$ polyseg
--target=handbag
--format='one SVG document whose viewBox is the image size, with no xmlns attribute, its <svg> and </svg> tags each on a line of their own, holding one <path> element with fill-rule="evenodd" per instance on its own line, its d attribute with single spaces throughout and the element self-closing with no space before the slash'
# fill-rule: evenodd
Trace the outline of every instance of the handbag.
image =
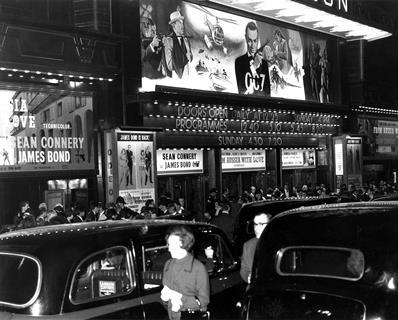
<svg viewBox="0 0 398 320">
<path fill-rule="evenodd" d="M 209 311 L 197 310 L 193 310 L 187 309 L 189 310 L 185 310 L 181 311 L 181 316 L 180 320 L 210 320 L 210 313 Z M 195 295 L 195 299 L 198 304 L 199 308 L 201 307 L 201 304 L 199 299 Z"/>
</svg>

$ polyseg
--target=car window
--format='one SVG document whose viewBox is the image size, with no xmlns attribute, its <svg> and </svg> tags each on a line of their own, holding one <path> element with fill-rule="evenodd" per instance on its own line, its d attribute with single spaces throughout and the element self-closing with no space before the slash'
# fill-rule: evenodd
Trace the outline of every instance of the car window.
<svg viewBox="0 0 398 320">
<path fill-rule="evenodd" d="M 100 251 L 88 257 L 82 261 L 74 272 L 70 294 L 70 299 L 73 304 L 77 304 L 89 302 L 99 299 L 103 299 L 120 295 L 124 295 L 132 291 L 134 284 L 131 262 L 127 247 L 117 246 Z"/>
<path fill-rule="evenodd" d="M 41 264 L 37 259 L 27 255 L 14 254 L 2 252 L 0 256 L 0 304 L 17 308 L 25 308 L 35 301 L 40 291 L 42 276 Z"/>
<path fill-rule="evenodd" d="M 162 243 L 153 244 L 142 244 L 142 260 L 143 266 L 141 274 L 141 278 L 143 285 L 144 290 L 158 288 L 162 285 L 162 281 L 163 269 L 165 264 L 171 257 L 165 240 L 163 240 Z"/>
<path fill-rule="evenodd" d="M 277 271 L 280 275 L 315 276 L 321 277 L 342 278 L 349 280 L 358 280 L 363 276 L 365 263 L 363 253 L 359 250 L 346 248 L 322 247 L 289 247 L 280 250 L 277 255 Z"/>
<path fill-rule="evenodd" d="M 205 264 L 207 270 L 210 275 L 221 271 L 230 267 L 235 264 L 235 262 L 229 249 L 224 239 L 217 234 L 205 233 L 200 233 L 196 235 L 196 240 L 193 248 L 194 256 L 200 261 Z"/>
</svg>

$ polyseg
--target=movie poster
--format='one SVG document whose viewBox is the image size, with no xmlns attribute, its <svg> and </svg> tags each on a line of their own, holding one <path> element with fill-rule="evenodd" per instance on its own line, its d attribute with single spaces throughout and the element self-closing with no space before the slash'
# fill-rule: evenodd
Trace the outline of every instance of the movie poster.
<svg viewBox="0 0 398 320">
<path fill-rule="evenodd" d="M 393 156 L 398 156 L 398 121 L 392 121 L 389 119 L 377 119 L 368 117 L 370 118 L 358 118 L 358 134 L 362 137 L 363 143 L 363 152 L 365 156 L 373 156 L 377 154 L 383 154 Z"/>
<path fill-rule="evenodd" d="M 195 4 L 182 1 L 168 1 L 140 0 L 140 19 L 142 46 L 142 87 L 144 91 L 154 91 L 156 85 L 160 85 L 240 94 L 306 100 L 306 91 L 311 90 L 307 95 L 308 99 L 325 102 L 329 101 L 326 87 L 329 82 L 327 75 L 328 69 L 326 41 L 319 39 L 311 39 L 297 31 L 262 22 Z M 305 79 L 309 88 L 305 90 Z"/>
<path fill-rule="evenodd" d="M 66 170 L 94 170 L 93 125 L 92 96 L 75 96 L 39 91 L 0 90 L 0 103 L 1 107 L 0 126 L 0 173 L 19 172 L 27 172 L 37 170 L 43 171 Z"/>
<path fill-rule="evenodd" d="M 144 205 L 146 200 L 151 199 L 155 199 L 154 180 L 154 155 L 154 134 L 146 132 L 120 131 L 116 131 L 117 149 L 117 183 L 119 191 L 119 195 L 123 197 L 126 202 L 127 206 L 135 211 L 139 212 Z"/>
<path fill-rule="evenodd" d="M 281 149 L 281 161 L 282 169 L 311 169 L 316 168 L 316 164 L 315 151 L 314 149 Z"/>
</svg>

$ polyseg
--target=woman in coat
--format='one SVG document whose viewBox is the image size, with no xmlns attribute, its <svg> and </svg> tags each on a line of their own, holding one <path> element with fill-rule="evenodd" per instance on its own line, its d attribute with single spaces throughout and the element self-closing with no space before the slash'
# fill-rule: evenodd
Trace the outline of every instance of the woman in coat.
<svg viewBox="0 0 398 320">
<path fill-rule="evenodd" d="M 187 227 L 178 225 L 171 228 L 166 236 L 167 245 L 172 258 L 167 261 L 164 267 L 163 274 L 163 288 L 161 292 L 161 299 L 167 303 L 169 320 L 181 320 L 181 311 L 194 310 L 198 310 L 205 311 L 209 302 L 210 291 L 208 274 L 204 265 L 198 260 L 193 257 L 189 251 L 192 247 L 195 241 L 193 233 Z"/>
</svg>

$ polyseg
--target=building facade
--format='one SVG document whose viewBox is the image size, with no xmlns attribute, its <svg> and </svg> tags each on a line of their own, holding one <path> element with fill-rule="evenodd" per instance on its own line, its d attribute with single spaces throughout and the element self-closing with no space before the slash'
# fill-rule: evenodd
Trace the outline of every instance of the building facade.
<svg viewBox="0 0 398 320">
<path fill-rule="evenodd" d="M 359 1 L 265 1 L 189 0 L 47 1 L 10 1 L 0 2 L 1 29 L 0 54 L 0 97 L 2 101 L 0 176 L 0 200 L 4 209 L 0 224 L 11 223 L 20 201 L 29 200 L 34 210 L 40 202 L 46 202 L 51 209 L 58 202 L 68 208 L 77 202 L 88 207 L 90 200 L 108 203 L 123 195 L 131 207 L 138 210 L 148 198 L 158 199 L 162 194 L 173 198 L 184 197 L 189 212 L 204 212 L 209 189 L 228 190 L 234 198 L 253 185 L 266 191 L 276 187 L 326 184 L 334 192 L 343 184 L 361 185 L 378 160 L 367 152 L 369 142 L 363 128 L 394 127 L 390 122 L 368 125 L 366 55 L 368 43 L 390 36 L 394 25 L 389 16 L 374 8 L 369 9 Z M 389 171 L 394 172 L 394 155 L 390 151 Z M 384 121 L 387 117 L 372 114 L 371 120 Z M 380 151 L 393 150 L 384 147 L 379 135 Z"/>
<path fill-rule="evenodd" d="M 120 72 L 120 59 L 116 56 L 121 37 L 112 34 L 111 1 L 2 1 L 0 5 L 1 27 L 0 69 L 1 135 L 0 140 L 2 160 L 0 166 L 0 200 L 2 207 L 0 224 L 12 223 L 13 217 L 17 212 L 19 201 L 28 200 L 34 213 L 39 203 L 46 202 L 50 210 L 59 202 L 68 210 L 72 203 L 78 202 L 87 207 L 90 199 L 98 201 L 101 188 L 98 177 L 101 170 L 98 149 L 101 140 L 99 128 L 114 119 L 107 109 L 112 109 L 112 100 L 117 104 L 121 104 L 110 98 L 112 87 L 117 83 Z"/>
<path fill-rule="evenodd" d="M 290 188 L 324 184 L 335 192 L 344 184 L 362 185 L 362 142 L 352 121 L 357 118 L 351 104 L 354 100 L 359 78 L 363 76 L 363 43 L 390 36 L 390 20 L 382 19 L 376 13 L 370 22 L 361 4 L 353 1 L 317 2 L 311 3 L 300 1 L 268 1 L 263 4 L 253 1 L 157 1 L 143 0 L 130 5 L 131 11 L 122 21 L 130 23 L 131 12 L 139 13 L 140 35 L 130 33 L 141 42 L 141 73 L 127 65 L 138 61 L 135 56 L 128 60 L 125 71 L 133 81 L 127 81 L 127 120 L 139 119 L 143 128 L 156 131 L 156 196 L 167 194 L 173 198 L 184 197 L 190 211 L 203 211 L 209 190 L 215 187 L 220 193 L 226 189 L 236 198 L 252 185 L 265 190 L 286 185 Z"/>
</svg>

